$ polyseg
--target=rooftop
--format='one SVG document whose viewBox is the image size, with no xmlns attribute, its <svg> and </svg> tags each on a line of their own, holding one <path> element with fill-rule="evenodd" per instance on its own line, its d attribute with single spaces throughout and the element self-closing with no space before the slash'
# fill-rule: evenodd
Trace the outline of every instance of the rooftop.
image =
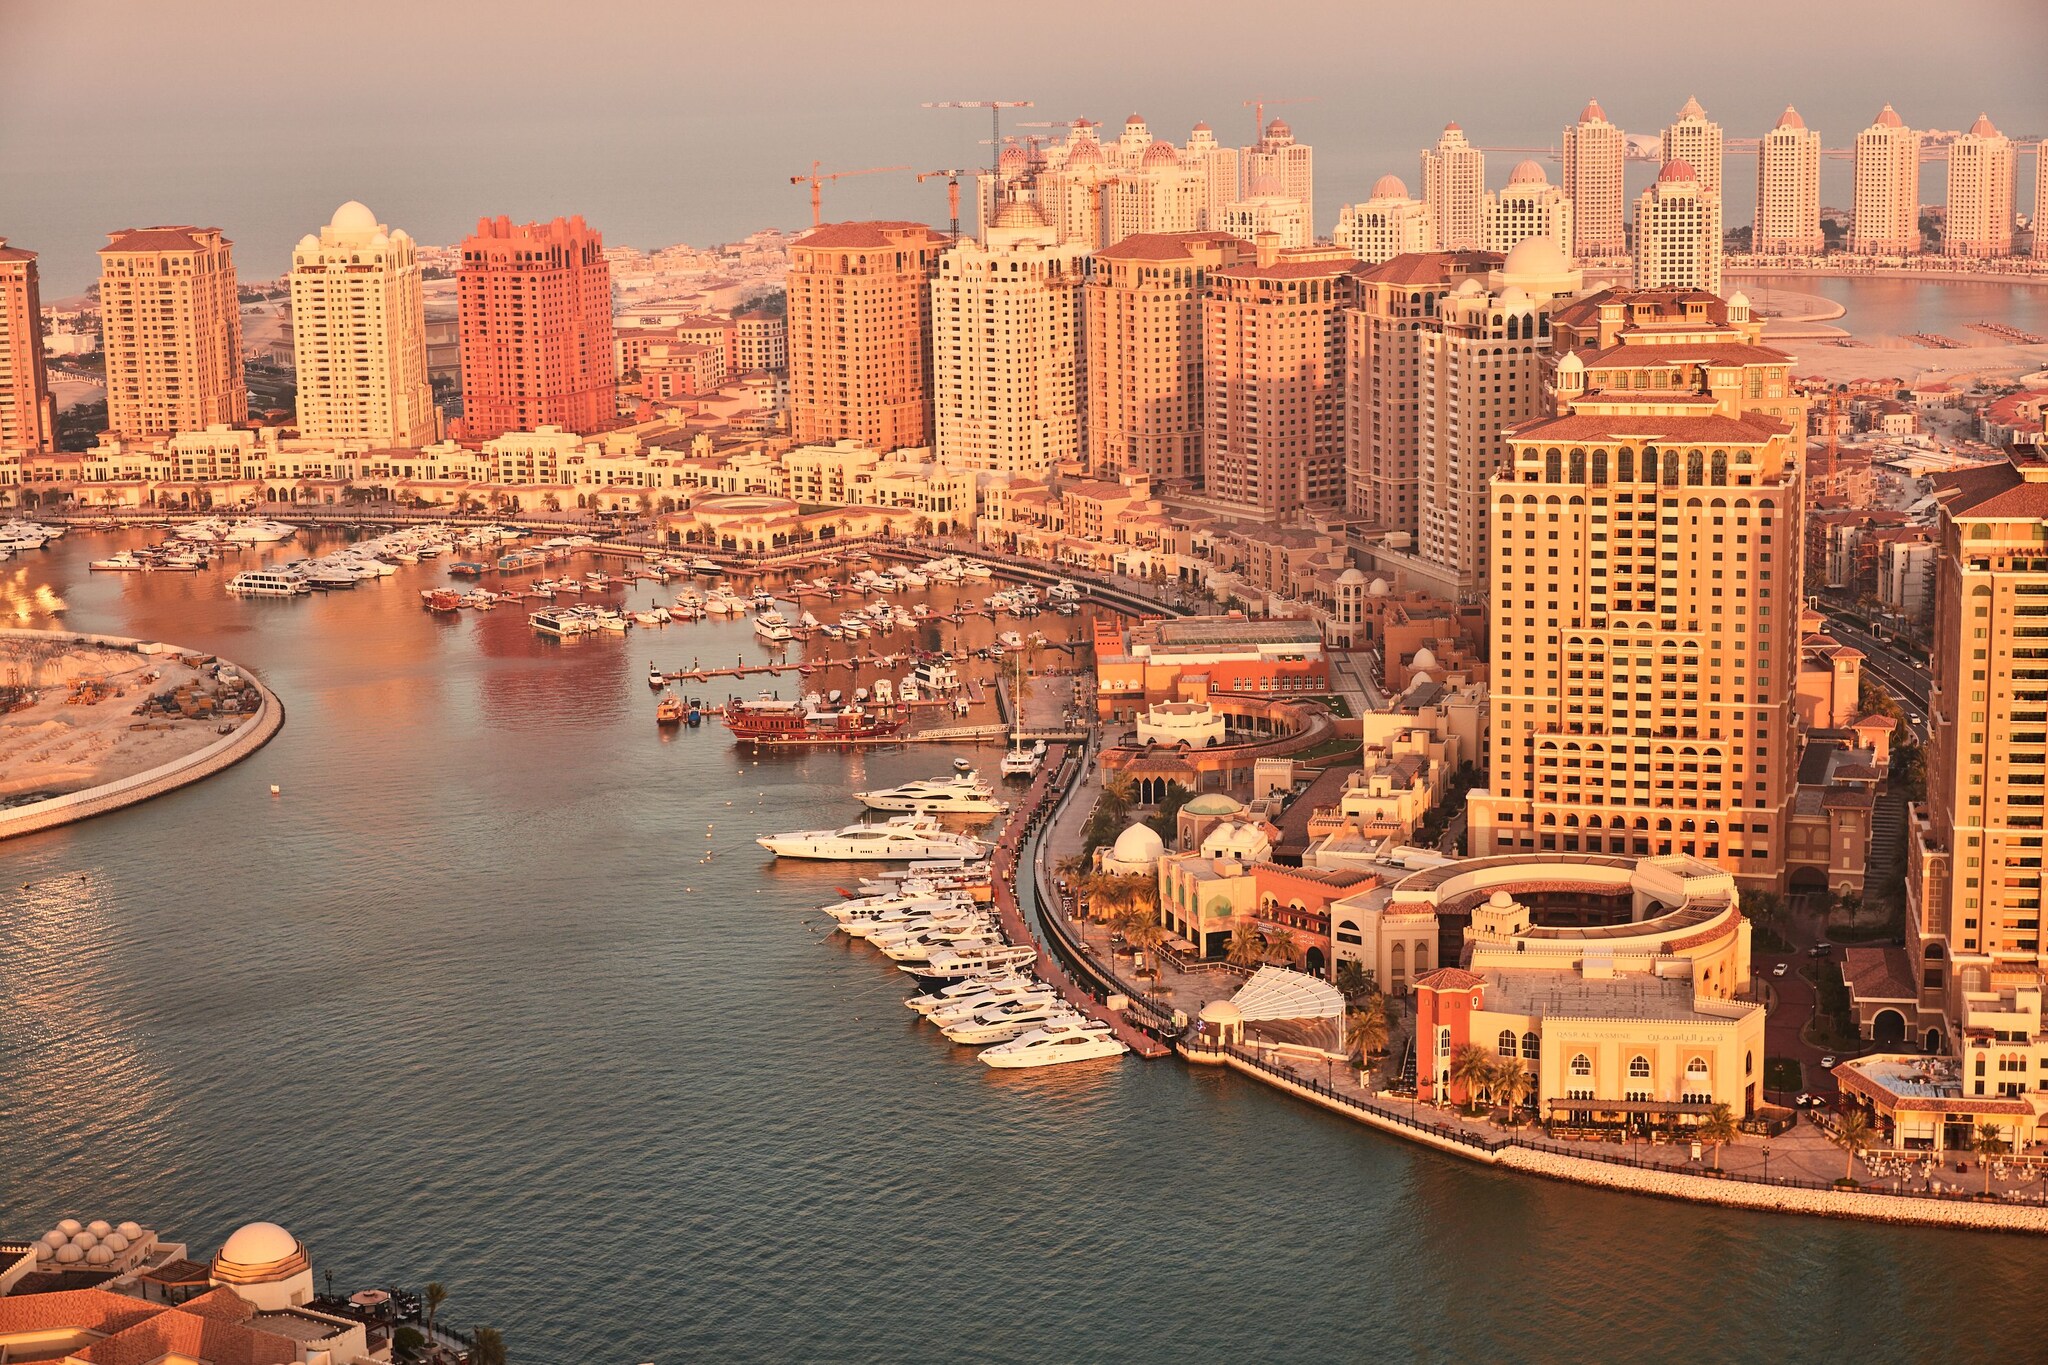
<svg viewBox="0 0 2048 1365">
<path fill-rule="evenodd" d="M 1486 974 L 1484 1008 L 1498 1012 L 1535 1015 L 1550 1019 L 1599 1019 L 1694 1020 L 1704 1023 L 1732 1023 L 1718 1016 L 1701 1015 L 1695 1008 L 1695 988 L 1690 977 L 1667 978 L 1638 974 L 1589 979 L 1572 970 L 1493 971 Z"/>
<path fill-rule="evenodd" d="M 1231 617 L 1197 617 L 1158 622 L 1155 637 L 1160 645 L 1184 647 L 1239 645 L 1321 645 L 1321 630 L 1315 623 L 1307 621 L 1265 620 Z"/>
</svg>

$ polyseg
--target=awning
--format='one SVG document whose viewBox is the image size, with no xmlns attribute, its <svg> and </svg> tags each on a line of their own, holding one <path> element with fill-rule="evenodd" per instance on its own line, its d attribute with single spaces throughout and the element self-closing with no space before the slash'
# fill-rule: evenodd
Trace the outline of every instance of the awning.
<svg viewBox="0 0 2048 1365">
<path fill-rule="evenodd" d="M 1617 1112 L 1643 1114 L 1682 1114 L 1705 1115 L 1712 1113 L 1714 1106 L 1710 1103 L 1645 1101 L 1598 1099 L 1576 1099 L 1553 1097 L 1546 1101 L 1547 1108 L 1592 1112 Z"/>
</svg>

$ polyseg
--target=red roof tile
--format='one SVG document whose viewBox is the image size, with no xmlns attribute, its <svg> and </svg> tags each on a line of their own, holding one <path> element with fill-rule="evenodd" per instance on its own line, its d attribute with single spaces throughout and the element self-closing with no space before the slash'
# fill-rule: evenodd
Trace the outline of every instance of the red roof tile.
<svg viewBox="0 0 2048 1365">
<path fill-rule="evenodd" d="M 1196 246 L 1226 246 L 1241 240 L 1221 232 L 1196 232 L 1192 233 L 1135 233 L 1095 253 L 1098 260 L 1138 260 L 1179 261 L 1192 259 Z"/>
<path fill-rule="evenodd" d="M 814 229 L 792 244 L 802 248 L 892 248 L 904 243 L 906 239 L 919 244 L 936 244 L 945 240 L 944 234 L 937 232 L 926 224 L 899 220 L 878 220 L 827 224 Z"/>
<path fill-rule="evenodd" d="M 99 249 L 102 254 L 162 251 L 187 251 L 208 249 L 208 244 L 200 234 L 220 232 L 218 228 L 183 226 L 160 226 L 142 229 L 124 229 L 111 234 L 109 244 Z M 221 246 L 232 246 L 231 242 L 222 237 Z"/>
<path fill-rule="evenodd" d="M 1414 982 L 1415 989 L 1462 990 L 1484 986 L 1484 978 L 1460 968 L 1444 967 L 1419 977 Z"/>
<path fill-rule="evenodd" d="M 1575 414 L 1526 422 L 1508 432 L 1512 439 L 1573 441 L 1638 439 L 1727 444 L 1759 444 L 1785 432 L 1786 425 L 1759 413 L 1745 413 L 1740 419 L 1724 416 L 1677 416 L 1626 414 Z"/>
</svg>

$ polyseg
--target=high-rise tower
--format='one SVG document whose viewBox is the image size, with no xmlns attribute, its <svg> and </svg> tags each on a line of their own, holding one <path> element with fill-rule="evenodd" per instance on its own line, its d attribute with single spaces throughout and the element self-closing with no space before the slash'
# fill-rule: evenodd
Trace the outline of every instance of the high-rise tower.
<svg viewBox="0 0 2048 1365">
<path fill-rule="evenodd" d="M 1916 254 L 1921 247 L 1918 207 L 1920 133 L 1906 126 L 1890 104 L 1885 105 L 1873 123 L 1857 136 L 1854 152 L 1854 217 L 1850 237 L 1850 249 L 1859 254 L 1886 255 Z"/>
<path fill-rule="evenodd" d="M 1624 132 L 1609 121 L 1596 99 L 1587 104 L 1576 123 L 1563 130 L 1563 187 L 1572 204 L 1574 237 L 1572 256 L 1580 261 L 1625 255 L 1628 247 L 1624 223 L 1623 171 L 1626 146 Z"/>
<path fill-rule="evenodd" d="M 215 227 L 162 226 L 116 232 L 101 250 L 100 309 L 106 372 L 109 429 L 127 437 L 144 439 L 200 430 L 213 424 L 241 425 L 249 414 L 232 243 Z"/>
<path fill-rule="evenodd" d="M 616 422 L 616 373 L 614 365 L 610 270 L 600 236 L 580 216 L 515 226 L 507 217 L 480 220 L 475 233 L 462 243 L 457 278 L 465 427 L 472 439 L 485 440 L 550 424 L 581 435 L 604 430 Z"/>
<path fill-rule="evenodd" d="M 1751 251 L 1762 254 L 1819 255 L 1826 249 L 1820 222 L 1820 134 L 1807 128 L 1797 110 L 1788 105 L 1773 129 L 1759 142 L 1757 192 Z"/>
<path fill-rule="evenodd" d="M 290 281 L 299 435 L 305 439 L 367 442 L 376 447 L 416 447 L 434 442 L 439 435 L 427 371 L 422 274 L 411 237 L 402 230 L 392 231 L 357 201 L 340 206 L 319 233 L 302 238 L 294 252 Z"/>
<path fill-rule="evenodd" d="M 1458 123 L 1447 124 L 1436 146 L 1421 153 L 1423 197 L 1434 215 L 1436 239 L 1432 246 L 1448 250 L 1477 250 L 1485 246 L 1485 153 L 1468 142 Z"/>
</svg>

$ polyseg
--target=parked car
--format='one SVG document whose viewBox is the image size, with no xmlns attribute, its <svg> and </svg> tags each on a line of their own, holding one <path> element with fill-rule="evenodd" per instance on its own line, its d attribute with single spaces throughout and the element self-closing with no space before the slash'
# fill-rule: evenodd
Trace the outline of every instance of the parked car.
<svg viewBox="0 0 2048 1365">
<path fill-rule="evenodd" d="M 1775 977 L 1782 977 L 1786 975 L 1788 968 L 1788 964 L 1782 961 L 1775 964 L 1772 969 L 1772 975 Z"/>
<path fill-rule="evenodd" d="M 1831 1070 L 1837 1065 L 1837 1058 L 1831 1055 L 1825 1055 L 1819 1061 L 1820 1067 L 1825 1070 Z"/>
</svg>

